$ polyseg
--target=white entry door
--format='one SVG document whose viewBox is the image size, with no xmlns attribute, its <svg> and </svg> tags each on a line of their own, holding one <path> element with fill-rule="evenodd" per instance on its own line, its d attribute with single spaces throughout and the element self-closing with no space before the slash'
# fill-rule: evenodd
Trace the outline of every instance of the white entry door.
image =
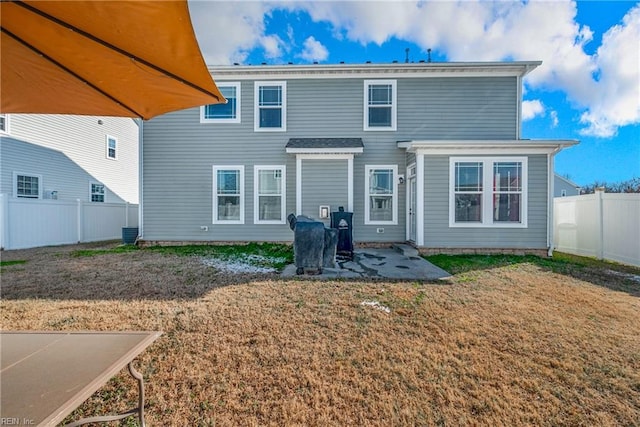
<svg viewBox="0 0 640 427">
<path fill-rule="evenodd" d="M 408 233 L 410 241 L 415 242 L 416 240 L 416 206 L 417 208 L 416 199 L 417 191 L 416 176 L 414 175 L 408 177 L 408 206 L 409 212 L 408 210 L 409 222 L 408 220 L 409 233 Z"/>
</svg>

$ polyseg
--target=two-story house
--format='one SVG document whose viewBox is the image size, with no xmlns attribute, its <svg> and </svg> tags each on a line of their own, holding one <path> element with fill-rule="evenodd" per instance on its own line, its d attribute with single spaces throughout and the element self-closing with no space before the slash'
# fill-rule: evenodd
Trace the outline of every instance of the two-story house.
<svg viewBox="0 0 640 427">
<path fill-rule="evenodd" d="M 326 213 L 342 207 L 352 213 L 355 243 L 411 242 L 425 252 L 458 251 L 470 249 L 545 252 L 551 247 L 554 154 L 577 141 L 525 140 L 520 137 L 522 78 L 541 62 L 473 63 L 419 63 L 402 64 L 227 66 L 209 68 L 228 103 L 178 111 L 144 123 L 142 175 L 142 240 L 155 242 L 268 241 L 290 241 L 294 237 L 285 220 L 288 213 L 304 214 L 329 223 Z"/>
</svg>

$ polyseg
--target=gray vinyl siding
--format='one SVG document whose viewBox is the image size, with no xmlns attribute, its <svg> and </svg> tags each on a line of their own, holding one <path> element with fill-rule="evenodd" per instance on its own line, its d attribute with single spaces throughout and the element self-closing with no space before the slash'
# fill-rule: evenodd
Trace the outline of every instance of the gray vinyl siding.
<svg viewBox="0 0 640 427">
<path fill-rule="evenodd" d="M 60 151 L 25 142 L 8 136 L 2 136 L 0 140 L 0 192 L 15 197 L 14 190 L 14 173 L 40 176 L 42 180 L 39 184 L 43 191 L 43 198 L 48 198 L 46 192 L 57 191 L 57 200 L 80 200 L 86 202 L 90 201 L 90 182 L 100 183 L 100 180 L 90 174 Z M 118 196 L 105 185 L 105 203 L 124 203 L 125 201 Z"/>
<path fill-rule="evenodd" d="M 517 82 L 515 77 L 475 77 L 461 78 L 447 77 L 449 78 L 398 79 L 398 140 L 413 139 L 448 140 L 463 139 L 517 139 Z"/>
<path fill-rule="evenodd" d="M 347 160 L 341 159 L 337 160 L 302 160 L 302 167 L 303 182 L 302 187 L 302 214 L 314 218 L 319 218 L 319 205 L 329 205 L 332 212 L 337 210 L 341 205 L 347 210 L 348 202 L 347 179 Z M 328 227 L 329 219 L 323 221 Z"/>
<path fill-rule="evenodd" d="M 546 155 L 530 155 L 528 159 L 528 228 L 449 228 L 449 156 L 425 156 L 425 179 L 424 186 L 425 190 L 424 205 L 425 218 L 424 233 L 424 246 L 428 248 L 500 248 L 543 249 L 547 248 L 547 160 Z"/>
<path fill-rule="evenodd" d="M 200 123 L 199 108 L 188 109 L 161 116 L 144 123 L 143 211 L 145 240 L 195 240 L 212 241 L 292 240 L 293 234 L 287 225 L 255 225 L 253 218 L 253 166 L 257 164 L 268 165 L 287 165 L 287 213 L 296 211 L 296 156 L 285 152 L 285 145 L 290 138 L 363 138 L 364 153 L 354 156 L 354 239 L 359 242 L 388 242 L 405 240 L 405 184 L 398 187 L 398 225 L 386 225 L 382 234 L 375 232 L 380 226 L 364 225 L 365 181 L 365 165 L 397 165 L 399 174 L 406 173 L 406 152 L 396 146 L 398 140 L 415 139 L 512 139 L 516 137 L 516 121 L 517 79 L 513 77 L 471 78 L 429 78 L 397 78 L 398 106 L 397 131 L 363 131 L 364 97 L 364 78 L 294 79 L 287 81 L 287 132 L 254 132 L 254 80 L 241 80 L 241 124 Z M 244 225 L 212 224 L 212 169 L 213 165 L 245 165 L 245 221 Z M 307 189 L 311 184 L 306 178 L 317 172 L 313 167 L 313 161 L 303 159 L 303 212 L 317 217 L 319 204 L 346 205 L 346 168 L 344 181 L 335 183 L 332 177 L 328 185 L 321 179 L 317 188 Z M 342 190 L 336 191 L 336 185 L 344 188 L 344 203 Z M 201 231 L 200 226 L 209 226 L 208 231 Z M 346 160 L 339 160 L 337 164 L 346 165 Z"/>
</svg>

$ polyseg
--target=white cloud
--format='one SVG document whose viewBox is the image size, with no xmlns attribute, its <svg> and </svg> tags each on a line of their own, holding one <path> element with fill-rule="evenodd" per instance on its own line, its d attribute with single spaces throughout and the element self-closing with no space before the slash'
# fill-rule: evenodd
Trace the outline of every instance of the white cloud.
<svg viewBox="0 0 640 427">
<path fill-rule="evenodd" d="M 558 126 L 559 122 L 557 111 L 553 110 L 551 110 L 549 116 L 550 114 L 552 128 L 556 128 Z"/>
<path fill-rule="evenodd" d="M 205 60 L 209 64 L 229 64 L 233 62 L 243 63 L 250 51 L 258 46 L 266 49 L 267 55 L 274 53 L 272 40 L 265 36 L 265 24 L 264 19 L 274 6 L 261 2 L 199 1 L 190 0 L 188 4 L 195 33 Z"/>
<path fill-rule="evenodd" d="M 530 101 L 526 100 L 522 102 L 522 120 L 525 121 L 531 120 L 537 116 L 545 116 L 545 108 L 543 104 L 540 100 L 532 100 Z"/>
<path fill-rule="evenodd" d="M 282 52 L 281 45 L 283 45 L 282 40 L 278 36 L 274 35 L 270 35 L 261 37 L 260 42 L 261 46 L 265 51 L 265 57 L 269 59 L 274 59 L 278 58 L 282 56 Z"/>
<path fill-rule="evenodd" d="M 304 42 L 304 49 L 300 55 L 301 58 L 305 60 L 310 62 L 315 61 L 323 61 L 327 59 L 329 55 L 329 53 L 326 47 L 312 36 L 309 36 Z"/>
<path fill-rule="evenodd" d="M 583 94 L 582 103 L 588 106 L 588 110 L 581 115 L 580 122 L 587 126 L 582 132 L 583 134 L 604 137 L 614 136 L 619 127 L 631 124 L 640 123 L 640 4 L 625 15 L 621 25 L 617 25 L 609 29 L 603 36 L 602 43 L 595 56 L 599 77 L 592 92 Z"/>
</svg>

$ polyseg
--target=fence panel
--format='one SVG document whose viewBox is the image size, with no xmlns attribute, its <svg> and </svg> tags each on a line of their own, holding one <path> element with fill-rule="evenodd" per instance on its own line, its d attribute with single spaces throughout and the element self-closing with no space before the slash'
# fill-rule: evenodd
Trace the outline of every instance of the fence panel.
<svg viewBox="0 0 640 427">
<path fill-rule="evenodd" d="M 640 194 L 603 194 L 603 258 L 621 262 L 640 266 Z"/>
<path fill-rule="evenodd" d="M 9 197 L 5 194 L 0 194 L 0 241 L 3 249 L 19 249 L 84 242 L 120 239 L 122 227 L 129 226 L 135 227 L 138 223 L 138 205 L 124 204 L 102 204 L 77 201 L 55 200 L 32 200 Z"/>
<path fill-rule="evenodd" d="M 581 255 L 590 256 L 640 266 L 640 194 L 606 194 L 599 192 L 595 194 L 558 198 L 554 198 L 554 246 L 559 251 Z"/>
</svg>

